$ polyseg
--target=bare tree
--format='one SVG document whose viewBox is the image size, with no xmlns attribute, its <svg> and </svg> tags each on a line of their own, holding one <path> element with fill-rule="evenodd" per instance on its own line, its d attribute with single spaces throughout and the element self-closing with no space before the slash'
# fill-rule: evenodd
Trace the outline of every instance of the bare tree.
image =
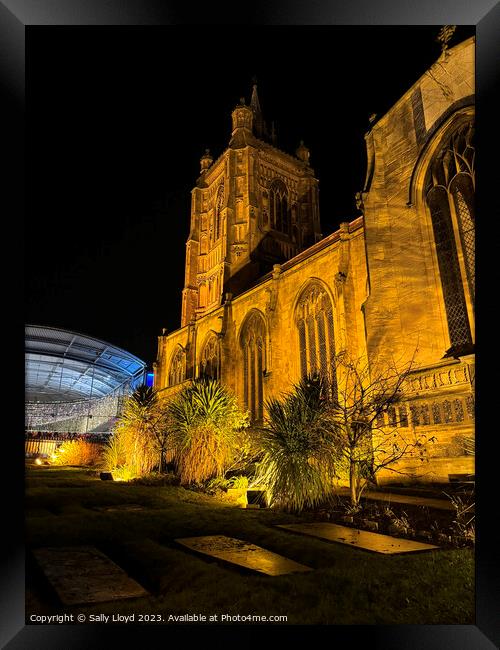
<svg viewBox="0 0 500 650">
<path fill-rule="evenodd" d="M 363 491 L 369 483 L 376 483 L 376 473 L 385 468 L 393 472 L 404 473 L 393 465 L 404 457 L 416 457 L 422 461 L 426 459 L 427 443 L 433 441 L 424 435 L 418 435 L 408 422 L 407 408 L 404 402 L 404 383 L 414 368 L 415 353 L 410 361 L 400 368 L 394 361 L 368 364 L 365 359 L 352 359 L 346 352 L 336 358 L 335 367 L 335 387 L 332 392 L 330 412 L 335 425 L 336 434 L 334 444 L 341 447 L 341 467 L 348 475 L 352 505 L 358 506 Z"/>
</svg>

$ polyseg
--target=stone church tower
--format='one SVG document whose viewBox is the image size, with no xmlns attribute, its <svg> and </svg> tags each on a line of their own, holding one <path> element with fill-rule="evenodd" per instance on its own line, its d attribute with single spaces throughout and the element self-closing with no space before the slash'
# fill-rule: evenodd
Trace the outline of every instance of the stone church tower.
<svg viewBox="0 0 500 650">
<path fill-rule="evenodd" d="M 274 133 L 269 134 L 260 106 L 256 85 L 254 85 L 250 105 L 246 105 L 244 97 L 232 113 L 232 132 L 228 148 L 214 161 L 208 149 L 201 159 L 201 173 L 192 192 L 191 222 L 186 251 L 185 284 L 182 296 L 182 327 L 220 306 L 228 293 L 237 296 L 273 268 L 274 264 L 283 263 L 321 239 L 318 200 L 318 182 L 309 163 L 309 152 L 302 142 L 296 152 L 296 157 L 287 154 L 277 148 Z"/>
<path fill-rule="evenodd" d="M 413 363 L 400 399 L 377 419 L 376 430 L 385 433 L 397 431 L 404 441 L 422 437 L 433 441 L 427 458 L 402 458 L 398 465 L 378 472 L 379 483 L 402 479 L 448 482 L 474 474 L 474 312 L 474 189 L 475 185 L 474 110 L 474 38 L 442 51 L 441 56 L 385 114 L 373 120 L 365 137 L 367 150 L 366 178 L 356 203 L 361 215 L 339 224 L 339 229 L 321 239 L 318 202 L 318 183 L 309 164 L 309 152 L 302 143 L 293 157 L 279 150 L 263 119 L 255 85 L 249 106 L 242 100 L 232 113 L 232 134 L 227 148 L 215 162 L 208 152 L 201 158 L 201 173 L 192 192 L 191 226 L 187 246 L 181 328 L 159 336 L 154 385 L 163 398 L 170 398 L 201 376 L 217 379 L 232 392 L 257 426 L 264 421 L 266 400 L 282 395 L 303 377 L 316 372 L 326 375 L 342 355 L 365 362 L 376 378 L 378 365 Z M 334 189 L 333 179 L 323 179 L 328 192 Z"/>
</svg>

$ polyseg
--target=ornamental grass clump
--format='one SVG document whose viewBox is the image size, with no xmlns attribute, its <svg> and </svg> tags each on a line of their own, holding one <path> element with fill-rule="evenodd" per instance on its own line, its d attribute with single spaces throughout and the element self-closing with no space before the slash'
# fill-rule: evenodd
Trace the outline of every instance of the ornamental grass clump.
<svg viewBox="0 0 500 650">
<path fill-rule="evenodd" d="M 122 477 L 138 477 L 150 474 L 153 469 L 157 468 L 160 473 L 165 470 L 165 458 L 171 440 L 169 422 L 168 409 L 166 403 L 159 399 L 157 393 L 153 388 L 142 385 L 135 389 L 133 393 L 124 400 L 123 410 L 115 425 L 113 435 L 104 453 L 106 469 Z"/>
<path fill-rule="evenodd" d="M 52 464 L 57 465 L 89 466 L 96 465 L 101 461 L 102 445 L 82 440 L 65 441 L 54 453 L 52 460 Z"/>
<path fill-rule="evenodd" d="M 175 438 L 175 464 L 182 484 L 199 483 L 217 477 L 222 477 L 238 455 L 240 443 L 240 432 L 248 426 L 248 415 L 238 408 L 235 397 L 217 381 L 212 379 L 198 379 L 180 393 L 170 405 L 169 409 Z"/>
<path fill-rule="evenodd" d="M 288 395 L 281 400 L 273 399 L 266 402 L 267 417 L 260 433 L 259 442 L 265 454 L 258 466 L 255 484 L 259 484 L 266 488 L 270 506 L 298 513 L 307 507 L 315 507 L 333 494 L 333 482 L 338 454 L 335 442 L 335 428 L 329 417 L 327 393 L 328 385 L 321 377 L 313 376 L 301 380 Z"/>
</svg>

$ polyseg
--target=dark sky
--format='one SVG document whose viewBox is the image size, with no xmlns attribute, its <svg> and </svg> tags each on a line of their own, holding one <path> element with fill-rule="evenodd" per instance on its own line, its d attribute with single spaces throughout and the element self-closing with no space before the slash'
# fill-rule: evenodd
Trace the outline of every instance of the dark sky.
<svg viewBox="0 0 500 650">
<path fill-rule="evenodd" d="M 181 291 L 184 280 L 184 249 L 189 228 L 190 192 L 199 174 L 199 159 L 207 146 L 217 158 L 230 141 L 231 111 L 243 95 L 249 101 L 253 76 L 257 76 L 260 101 L 266 121 L 276 120 L 279 147 L 293 154 L 301 138 L 311 150 L 311 162 L 320 181 L 321 222 L 324 235 L 334 231 L 340 222 L 357 217 L 353 194 L 362 188 L 365 172 L 364 136 L 372 113 L 383 115 L 441 54 L 435 39 L 440 27 L 310 27 L 181 26 L 175 27 L 28 28 L 27 38 L 27 127 L 26 322 L 81 331 L 123 347 L 149 363 L 155 361 L 157 336 L 165 326 L 170 332 L 180 326 Z M 474 34 L 474 27 L 458 27 L 452 45 Z"/>
</svg>

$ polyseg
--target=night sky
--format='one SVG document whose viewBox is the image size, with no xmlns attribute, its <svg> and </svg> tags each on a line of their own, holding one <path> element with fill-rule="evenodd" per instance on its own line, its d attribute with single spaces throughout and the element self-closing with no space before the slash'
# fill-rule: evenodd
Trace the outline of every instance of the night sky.
<svg viewBox="0 0 500 650">
<path fill-rule="evenodd" d="M 365 136 L 372 113 L 382 116 L 440 55 L 440 45 L 435 40 L 440 27 L 320 27 L 178 26 L 174 27 L 28 28 L 27 33 L 27 117 L 26 322 L 70 329 L 101 338 L 134 353 L 149 364 L 155 360 L 158 335 L 165 326 L 169 332 L 180 327 L 181 292 L 184 280 L 184 250 L 189 228 L 190 192 L 199 174 L 199 159 L 207 147 L 216 159 L 230 142 L 231 112 L 243 95 L 249 103 L 253 76 L 257 76 L 260 104 L 267 122 L 275 121 L 279 148 L 293 154 L 302 138 L 311 151 L 311 163 L 320 182 L 321 227 L 325 235 L 335 230 L 340 222 L 358 217 L 353 194 L 362 188 L 365 175 Z M 458 27 L 452 45 L 474 34 L 474 27 Z"/>
</svg>

